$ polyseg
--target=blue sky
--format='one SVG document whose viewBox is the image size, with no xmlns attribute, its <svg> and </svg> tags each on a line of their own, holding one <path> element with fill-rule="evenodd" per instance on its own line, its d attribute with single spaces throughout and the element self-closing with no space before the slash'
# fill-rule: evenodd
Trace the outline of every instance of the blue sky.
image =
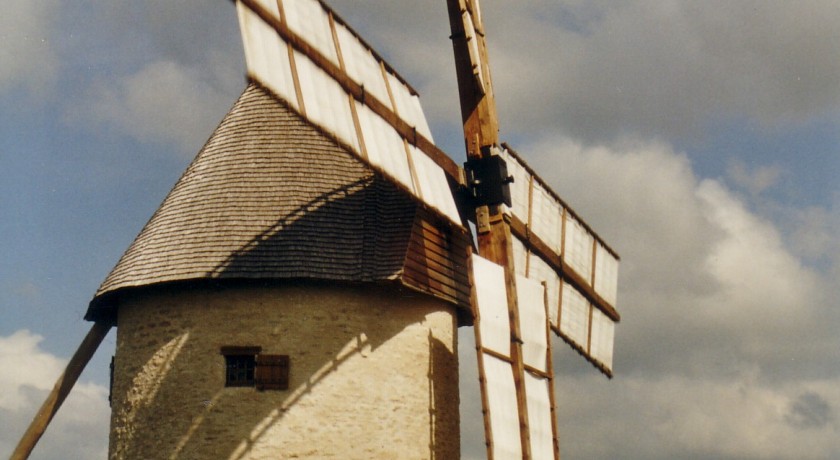
<svg viewBox="0 0 840 460">
<path fill-rule="evenodd" d="M 832 1 L 517 1 L 483 0 L 502 134 L 622 256 L 616 348 L 616 378 L 609 382 L 558 341 L 556 366 L 562 448 L 565 458 L 642 459 L 830 458 L 840 454 L 840 338 L 840 185 L 840 4 Z M 42 0 L 10 0 L 0 21 L 0 416 L 0 456 L 9 451 L 89 326 L 82 319 L 88 300 L 245 86 L 241 43 L 232 3 L 208 0 L 129 2 Z M 444 3 L 341 0 L 329 2 L 419 90 L 437 142 L 455 157 L 462 158 L 457 97 Z M 107 442 L 107 364 L 115 344 L 111 333 L 33 458 L 103 458 Z M 462 425 L 464 458 L 484 458 L 470 330 L 462 330 Z"/>
</svg>

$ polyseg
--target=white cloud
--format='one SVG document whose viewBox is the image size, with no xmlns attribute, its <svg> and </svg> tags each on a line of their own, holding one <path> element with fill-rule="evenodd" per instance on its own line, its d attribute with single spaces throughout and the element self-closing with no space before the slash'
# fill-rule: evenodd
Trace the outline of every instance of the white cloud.
<svg viewBox="0 0 840 460">
<path fill-rule="evenodd" d="M 777 184 L 783 173 L 781 167 L 777 166 L 760 166 L 751 170 L 745 165 L 743 161 L 735 160 L 731 160 L 727 168 L 727 177 L 737 186 L 744 189 L 752 196 L 756 196 Z"/>
<path fill-rule="evenodd" d="M 98 0 L 96 12 L 100 22 L 117 26 L 117 30 L 107 37 L 115 42 L 108 44 L 114 48 L 114 53 L 125 53 L 135 56 L 135 62 L 141 59 L 176 62 L 183 67 L 201 70 L 200 78 L 220 88 L 233 88 L 234 92 L 241 88 L 244 71 L 244 60 L 234 4 L 219 5 L 205 0 L 186 0 L 175 2 L 164 0 L 151 0 L 143 2 L 115 2 Z"/>
<path fill-rule="evenodd" d="M 51 30 L 54 24 L 54 18 L 60 17 L 58 0 L 6 0 L 3 6 L 3 13 L 0 17 L 0 77 L 0 92 L 20 86 L 34 93 L 48 90 L 54 81 L 59 65 L 55 52 Z"/>
<path fill-rule="evenodd" d="M 557 392 L 561 423 L 561 444 L 570 458 L 602 459 L 656 459 L 695 458 L 738 459 L 754 458 L 771 459 L 811 459 L 834 458 L 840 450 L 837 434 L 840 428 L 834 415 L 840 404 L 839 379 L 798 382 L 794 385 L 771 385 L 753 373 L 745 372 L 728 379 L 691 379 L 675 376 L 661 378 L 625 377 L 608 383 L 598 376 L 559 377 Z"/>
<path fill-rule="evenodd" d="M 11 453 L 65 366 L 65 361 L 41 349 L 39 345 L 44 338 L 25 330 L 20 330 L 7 337 L 0 337 L 0 427 L 0 457 L 5 457 Z M 78 382 L 34 450 L 31 458 L 45 460 L 60 460 L 70 458 L 106 458 L 107 449 L 109 410 L 107 399 L 108 389 L 89 382 Z"/>
<path fill-rule="evenodd" d="M 594 2 L 533 0 L 512 5 L 484 2 L 500 112 L 505 126 L 534 135 L 547 129 L 558 129 L 589 140 L 609 138 L 628 132 L 665 136 L 701 134 L 712 116 L 744 117 L 773 127 L 789 121 L 806 121 L 819 116 L 835 116 L 840 93 L 840 27 L 834 19 L 840 12 L 840 4 L 831 1 L 787 2 L 702 2 L 638 0 L 622 2 L 598 1 Z"/>
<path fill-rule="evenodd" d="M 840 268 L 840 242 L 836 237 L 840 232 L 840 206 L 835 205 L 829 209 L 815 206 L 811 206 L 801 209 L 788 210 L 786 217 L 789 222 L 788 229 L 791 233 L 790 238 L 793 247 L 801 257 L 813 261 L 825 261 L 833 264 L 836 268 Z"/>
<path fill-rule="evenodd" d="M 730 304 L 726 309 L 735 311 L 743 320 L 773 313 L 785 313 L 794 324 L 794 317 L 806 313 L 820 297 L 814 297 L 818 287 L 818 280 L 783 245 L 779 232 L 772 224 L 753 215 L 726 188 L 714 181 L 708 180 L 702 182 L 697 190 L 698 196 L 705 206 L 708 219 L 725 232 L 725 236 L 709 254 L 707 268 L 719 281 L 721 287 L 719 300 Z"/>
<path fill-rule="evenodd" d="M 189 156 L 197 153 L 234 101 L 226 91 L 218 88 L 210 81 L 202 77 L 201 72 L 173 61 L 164 60 L 151 63 L 136 73 L 115 81 L 102 81 L 90 89 L 87 95 L 89 101 L 79 106 L 89 105 L 89 112 L 78 112 L 67 115 L 75 122 L 92 122 L 99 126 L 117 130 L 142 142 L 159 142 L 173 144 Z"/>
<path fill-rule="evenodd" d="M 36 402 L 26 398 L 31 395 L 26 393 L 26 389 L 47 390 L 51 388 L 63 367 L 62 361 L 52 355 L 38 350 L 38 344 L 44 339 L 25 330 L 21 330 L 7 337 L 0 337 L 0 369 L 5 370 L 0 376 L 0 385 L 4 389 L 0 394 L 0 409 L 12 411 L 17 411 Z"/>
</svg>

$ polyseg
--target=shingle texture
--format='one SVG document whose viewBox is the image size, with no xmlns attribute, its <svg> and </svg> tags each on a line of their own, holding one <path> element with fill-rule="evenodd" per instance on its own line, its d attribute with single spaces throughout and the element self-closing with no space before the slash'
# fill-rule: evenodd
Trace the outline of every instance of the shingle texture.
<svg viewBox="0 0 840 460">
<path fill-rule="evenodd" d="M 249 85 L 185 173 L 97 291 L 86 316 L 90 320 L 109 313 L 111 294 L 127 288 L 182 281 L 216 279 L 314 279 L 359 282 L 394 280 L 464 306 L 468 305 L 468 288 L 463 277 L 452 273 L 466 269 L 463 233 L 455 231 L 457 253 L 436 254 L 434 268 L 422 254 L 413 256 L 408 270 L 413 273 L 409 280 L 403 280 L 409 243 L 415 248 L 425 246 L 417 225 L 430 225 L 417 215 L 423 208 L 387 180 L 372 172 L 364 163 L 282 103 L 255 85 Z M 432 244 L 438 248 L 446 247 L 453 232 L 446 228 L 435 231 L 445 239 Z M 417 272 L 433 270 L 432 277 Z M 442 278 L 447 289 L 439 288 Z"/>
</svg>

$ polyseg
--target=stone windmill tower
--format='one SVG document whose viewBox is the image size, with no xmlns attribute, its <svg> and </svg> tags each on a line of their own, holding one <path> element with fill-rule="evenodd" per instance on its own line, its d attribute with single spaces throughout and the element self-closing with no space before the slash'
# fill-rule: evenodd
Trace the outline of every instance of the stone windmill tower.
<svg viewBox="0 0 840 460">
<path fill-rule="evenodd" d="M 416 92 L 324 2 L 317 0 L 240 0 L 236 2 L 248 68 L 248 86 L 96 293 L 85 316 L 95 324 L 39 415 L 12 458 L 25 458 L 94 349 L 113 325 L 118 331 L 111 392 L 112 412 L 109 456 L 113 459 L 194 458 L 256 459 L 261 458 L 459 458 L 457 326 L 474 325 L 489 459 L 559 459 L 551 358 L 551 330 L 607 375 L 611 376 L 618 256 L 509 146 L 500 143 L 478 0 L 448 0 L 468 160 L 463 169 L 435 146 Z"/>
<path fill-rule="evenodd" d="M 291 458 L 398 458 L 405 452 L 433 452 L 437 458 L 453 458 L 458 452 L 458 372 L 455 343 L 459 309 L 467 308 L 469 288 L 465 274 L 466 259 L 455 257 L 448 247 L 468 244 L 464 235 L 453 231 L 323 133 L 261 87 L 251 83 L 102 286 L 88 311 L 88 320 L 112 320 L 117 326 L 117 346 L 113 371 L 111 458 L 156 458 L 163 452 L 188 458 L 272 458 L 277 451 Z M 444 266 L 437 280 L 429 272 L 431 263 Z M 452 287 L 445 292 L 435 289 L 438 283 Z M 428 250 L 445 254 L 432 260 Z"/>
<path fill-rule="evenodd" d="M 468 236 L 351 152 L 344 140 L 309 121 L 298 108 L 253 80 L 100 288 L 88 311 L 87 320 L 114 322 L 117 327 L 117 346 L 113 368 L 111 458 L 405 458 L 456 458 L 459 451 L 457 325 L 469 317 L 469 288 L 466 268 Z M 393 73 L 388 73 L 394 91 L 409 91 Z M 304 111 L 316 112 L 318 100 L 305 99 Z M 333 26 L 349 32 L 333 14 Z M 302 69 L 307 58 L 301 55 L 296 64 Z"/>
</svg>

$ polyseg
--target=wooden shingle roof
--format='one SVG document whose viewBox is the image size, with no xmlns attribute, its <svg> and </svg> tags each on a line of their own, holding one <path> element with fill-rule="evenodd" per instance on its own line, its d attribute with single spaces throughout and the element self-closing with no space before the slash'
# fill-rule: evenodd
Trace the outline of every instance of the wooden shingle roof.
<svg viewBox="0 0 840 460">
<path fill-rule="evenodd" d="M 356 282 L 394 281 L 469 309 L 469 288 L 466 272 L 467 235 L 461 230 L 450 228 L 390 182 L 374 172 L 329 136 L 258 86 L 251 83 L 98 290 L 85 317 L 94 320 L 111 314 L 120 290 L 184 281 L 239 279 L 261 279 L 280 280 L 305 279 Z"/>
</svg>

